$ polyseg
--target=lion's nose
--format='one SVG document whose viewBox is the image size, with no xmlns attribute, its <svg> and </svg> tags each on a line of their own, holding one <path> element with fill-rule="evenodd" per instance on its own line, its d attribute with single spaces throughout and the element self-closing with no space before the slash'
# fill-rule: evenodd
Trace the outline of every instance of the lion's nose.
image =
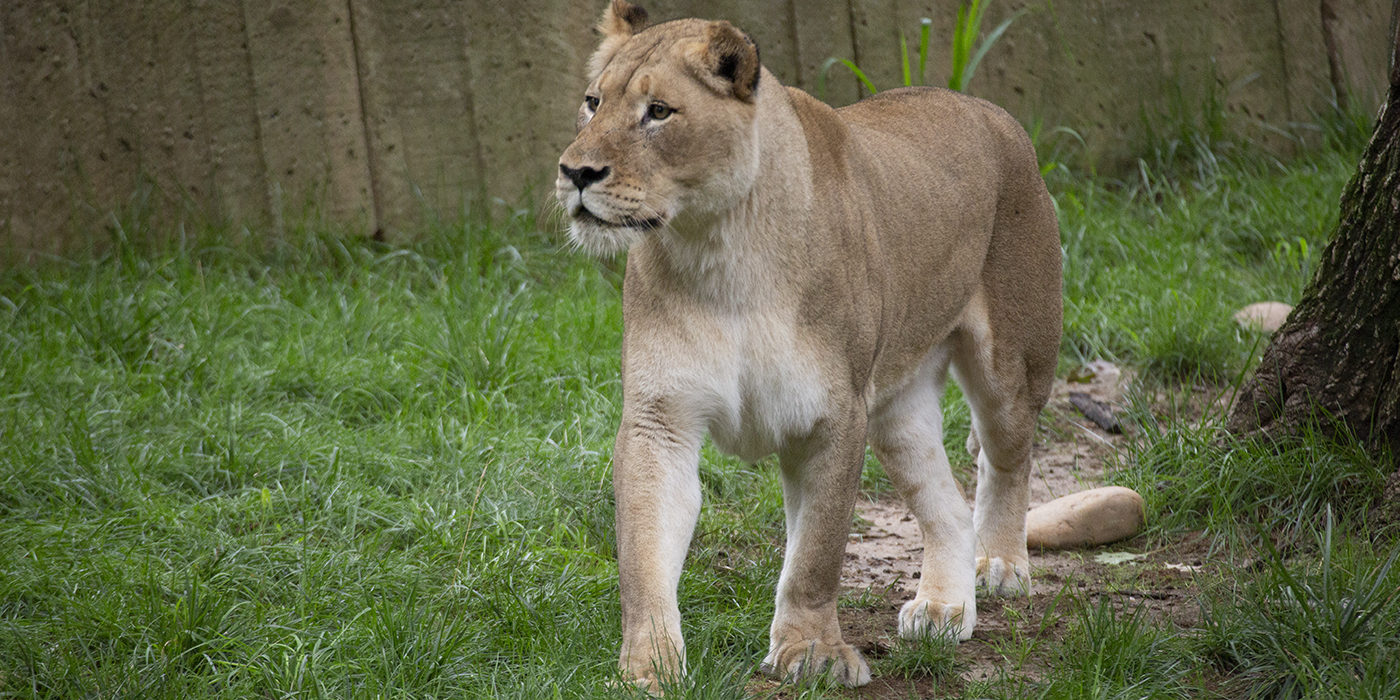
<svg viewBox="0 0 1400 700">
<path fill-rule="evenodd" d="M 610 167 L 594 168 L 590 167 L 570 168 L 561 164 L 560 169 L 564 176 L 568 178 L 579 190 L 583 190 L 589 185 L 602 180 L 610 173 Z"/>
</svg>

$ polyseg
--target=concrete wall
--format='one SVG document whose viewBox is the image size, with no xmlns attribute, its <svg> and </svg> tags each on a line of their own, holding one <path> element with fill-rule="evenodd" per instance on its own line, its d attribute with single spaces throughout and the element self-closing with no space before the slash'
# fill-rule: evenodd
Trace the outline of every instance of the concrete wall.
<svg viewBox="0 0 1400 700">
<path fill-rule="evenodd" d="M 88 0 L 5 0 L 0 5 L 0 240 L 19 250 L 61 251 L 74 233 L 111 220 L 111 212 L 145 208 L 168 223 L 188 219 L 245 223 L 259 231 L 280 225 L 283 215 L 310 215 L 341 224 L 349 232 L 403 234 L 431 213 L 452 217 L 482 193 L 515 201 L 532 182 L 548 193 L 557 155 L 568 144 L 601 0 Z M 1170 133 L 1173 123 L 1195 118 L 1215 99 L 1223 105 L 1231 132 L 1286 157 L 1328 106 L 1338 85 L 1362 109 L 1375 109 L 1384 93 L 1390 1 L 1384 0 L 1061 0 L 991 0 L 983 28 L 989 30 L 1010 13 L 1029 6 L 983 63 L 969 91 L 1003 105 L 1026 123 L 1073 127 L 1087 143 L 1075 156 L 1107 172 L 1126 164 L 1144 143 L 1144 123 Z M 785 82 L 815 91 L 820 66 L 830 55 L 855 59 L 881 88 L 899 84 L 898 34 L 916 43 L 919 17 L 934 19 L 929 84 L 942 84 L 949 71 L 948 46 L 959 0 L 789 0 L 785 2 L 658 0 L 646 4 L 655 22 L 690 15 L 729 19 L 756 37 L 766 66 Z M 839 105 L 859 99 L 862 88 L 839 66 L 828 81 L 827 99 Z"/>
</svg>

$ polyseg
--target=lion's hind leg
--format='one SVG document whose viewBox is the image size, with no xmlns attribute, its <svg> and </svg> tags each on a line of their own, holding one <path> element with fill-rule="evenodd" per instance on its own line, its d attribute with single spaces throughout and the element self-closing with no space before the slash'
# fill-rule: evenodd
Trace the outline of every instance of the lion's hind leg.
<svg viewBox="0 0 1400 700">
<path fill-rule="evenodd" d="M 1038 412 L 1045 402 L 1053 376 L 1053 349 L 1024 348 L 1006 340 L 995 344 L 994 338 L 1011 336 L 1006 328 L 993 328 L 995 322 L 979 295 L 969 307 L 962 325 L 953 333 L 952 369 L 970 406 L 976 443 L 969 442 L 978 466 L 974 520 L 977 539 L 976 579 L 978 588 L 993 596 L 1024 596 L 1030 593 L 1029 559 L 1026 543 L 1025 518 L 1029 503 L 1029 479 L 1032 446 Z"/>
<path fill-rule="evenodd" d="M 974 539 L 971 514 L 951 470 L 942 440 L 942 415 L 940 402 L 947 365 L 946 353 L 940 353 L 922 368 L 919 376 L 871 416 L 868 438 L 876 455 L 920 526 L 924 550 L 917 596 L 903 606 L 899 615 L 899 634 L 905 638 L 946 634 L 959 640 L 970 639 L 976 621 Z"/>
</svg>

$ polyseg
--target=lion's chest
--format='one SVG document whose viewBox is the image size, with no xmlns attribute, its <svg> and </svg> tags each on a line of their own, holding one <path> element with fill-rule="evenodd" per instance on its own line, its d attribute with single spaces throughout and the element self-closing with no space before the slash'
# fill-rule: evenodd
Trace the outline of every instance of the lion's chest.
<svg viewBox="0 0 1400 700">
<path fill-rule="evenodd" d="M 708 428 L 714 442 L 722 450 L 749 460 L 756 460 L 780 450 L 788 440 L 809 434 L 818 420 L 825 415 L 828 401 L 829 363 L 815 343 L 785 317 L 757 315 L 737 318 L 722 319 L 716 324 L 718 341 L 715 345 L 715 361 L 707 363 L 716 391 L 709 415 Z"/>
</svg>

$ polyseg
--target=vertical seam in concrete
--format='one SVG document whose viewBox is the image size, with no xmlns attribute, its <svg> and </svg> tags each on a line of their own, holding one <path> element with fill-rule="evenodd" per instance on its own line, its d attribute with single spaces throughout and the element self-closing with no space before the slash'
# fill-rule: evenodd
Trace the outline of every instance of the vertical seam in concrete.
<svg viewBox="0 0 1400 700">
<path fill-rule="evenodd" d="M 66 160 L 62 165 L 70 166 L 81 190 L 80 196 L 85 197 L 91 206 L 100 207 L 95 184 L 87 171 L 86 165 L 79 156 L 79 145 L 75 142 L 73 128 L 69 125 L 60 128 L 61 138 L 65 152 Z M 81 32 L 73 24 L 77 20 L 65 15 L 64 28 L 74 45 L 75 58 L 80 77 L 89 89 L 97 82 L 101 82 L 100 78 L 94 81 L 93 74 L 95 60 L 86 52 Z M 100 136 L 105 140 L 112 138 L 113 129 L 110 105 L 111 100 L 99 100 L 103 132 Z M 88 2 L 81 2 L 79 11 L 84 18 L 92 16 L 92 10 Z M 68 217 L 70 224 L 74 215 L 70 213 Z M 71 189 L 69 195 L 71 201 L 72 195 Z"/>
<path fill-rule="evenodd" d="M 382 237 L 382 207 L 379 182 L 381 168 L 377 165 L 376 142 L 373 137 L 366 97 L 366 73 L 361 54 L 359 33 L 357 27 L 354 0 L 346 0 L 346 6 L 355 72 L 358 103 L 365 145 L 366 168 L 368 172 L 372 215 L 371 233 L 377 238 Z"/>
<path fill-rule="evenodd" d="M 1288 65 L 1288 50 L 1284 34 L 1284 30 L 1281 12 L 1278 4 L 1279 0 L 1273 0 L 1271 4 L 1275 15 L 1275 32 L 1279 53 L 1280 68 L 1282 72 L 1286 115 L 1285 128 L 1291 122 L 1296 121 L 1296 117 L 1293 111 L 1292 96 L 1294 89 Z"/>
<path fill-rule="evenodd" d="M 848 17 L 850 37 L 852 49 L 852 59 L 857 66 L 861 65 L 861 57 L 860 46 L 858 39 L 857 21 L 855 7 L 855 0 L 847 0 Z M 858 80 L 854 82 L 856 101 L 859 101 L 863 97 L 860 84 Z"/>
<path fill-rule="evenodd" d="M 267 146 L 262 131 L 262 107 L 253 56 L 254 44 L 251 29 L 250 11 L 248 6 L 249 0 L 242 0 L 244 45 L 247 47 L 244 54 L 247 77 L 253 95 L 254 119 L 254 135 L 264 180 L 264 193 L 267 213 L 274 222 L 281 222 L 282 213 L 280 203 L 280 197 L 274 197 L 273 189 L 277 186 L 278 179 L 275 173 L 270 172 L 266 151 Z M 278 233 L 281 233 L 281 226 L 277 225 Z"/>
<path fill-rule="evenodd" d="M 800 43 L 800 34 L 797 22 L 796 0 L 787 0 L 786 5 L 790 38 L 792 45 L 792 55 L 794 66 L 793 84 L 803 88 L 803 74 L 802 53 Z"/>
<path fill-rule="evenodd" d="M 7 101 L 8 109 L 0 106 L 0 261 L 11 262 L 21 259 L 17 252 L 18 235 L 14 224 L 17 208 L 19 172 L 17 167 L 7 167 L 7 162 L 12 163 L 18 160 L 19 140 L 16 133 L 17 129 L 13 124 L 19 119 L 4 119 L 7 111 L 18 112 L 12 103 Z M 18 88 L 12 84 L 17 80 L 15 76 L 18 71 L 10 66 L 10 51 L 6 38 L 9 34 L 8 12 L 0 11 L 0 95 L 18 95 Z"/>
<path fill-rule="evenodd" d="M 1334 29 L 1337 18 L 1334 8 L 1330 0 L 1320 0 L 1319 7 L 1321 31 L 1328 62 L 1329 76 L 1333 90 L 1337 108 L 1343 113 L 1347 112 L 1349 107 L 1348 82 L 1344 76 L 1344 71 L 1341 65 Z"/>
<path fill-rule="evenodd" d="M 203 132 L 203 149 L 205 162 L 208 166 L 204 210 L 213 213 L 216 218 L 224 218 L 224 204 L 218 196 L 215 160 L 215 151 L 206 100 L 206 89 L 203 82 L 202 68 L 203 64 L 197 28 L 190 31 L 190 49 L 194 59 L 193 75 L 196 88 L 199 109 L 200 125 Z M 187 17 L 197 23 L 198 17 L 193 0 L 188 0 L 185 4 Z"/>
<path fill-rule="evenodd" d="M 484 147 L 481 140 L 475 101 L 475 73 L 471 60 L 471 53 L 467 44 L 468 37 L 464 36 L 464 47 L 463 64 L 466 75 L 466 83 L 464 93 L 468 129 L 474 152 L 474 161 L 477 192 L 473 196 L 481 196 L 485 194 L 487 189 Z"/>
</svg>

